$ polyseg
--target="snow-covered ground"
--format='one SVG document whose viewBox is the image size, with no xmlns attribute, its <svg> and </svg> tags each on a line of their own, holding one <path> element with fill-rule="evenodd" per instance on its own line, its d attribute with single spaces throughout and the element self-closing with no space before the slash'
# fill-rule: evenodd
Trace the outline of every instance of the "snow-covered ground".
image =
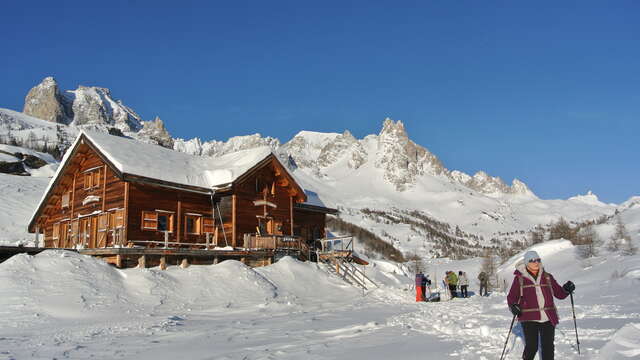
<svg viewBox="0 0 640 360">
<path fill-rule="evenodd" d="M 412 276 L 405 267 L 378 261 L 366 267 L 366 272 L 380 283 L 380 288 L 363 293 L 315 264 L 285 258 L 270 266 L 252 269 L 236 261 L 227 261 L 211 266 L 171 267 L 164 272 L 157 268 L 118 270 L 99 260 L 69 252 L 49 250 L 36 256 L 18 255 L 0 265 L 0 359 L 45 358 L 122 358 L 153 359 L 183 358 L 214 359 L 441 359 L 497 359 L 501 351 L 511 318 L 505 304 L 505 293 L 497 291 L 486 297 L 475 296 L 436 303 L 416 303 Z M 557 303 L 561 319 L 556 335 L 556 359 L 627 359 L 640 357 L 640 301 L 637 290 L 640 283 L 640 256 L 605 255 L 587 260 L 580 260 L 570 242 L 559 240 L 538 245 L 534 248 L 542 255 L 544 267 L 561 282 L 571 279 L 576 283 L 575 303 L 582 356 L 578 356 L 569 299 Z M 466 270 L 473 280 L 479 270 L 479 258 L 458 262 L 439 260 L 431 263 L 428 270 L 435 278 L 447 270 Z M 521 333 L 517 326 L 508 345 L 508 359 L 519 359 L 522 349 Z M 510 282 L 514 259 L 501 268 L 500 277 Z M 471 280 L 470 293 L 477 292 L 477 283 Z"/>
<path fill-rule="evenodd" d="M 35 240 L 33 234 L 28 234 L 27 229 L 28 222 L 35 209 L 35 207 L 42 196 L 43 192 L 50 180 L 48 177 L 23 176 L 9 175 L 0 173 L 0 245 L 32 244 Z"/>
</svg>

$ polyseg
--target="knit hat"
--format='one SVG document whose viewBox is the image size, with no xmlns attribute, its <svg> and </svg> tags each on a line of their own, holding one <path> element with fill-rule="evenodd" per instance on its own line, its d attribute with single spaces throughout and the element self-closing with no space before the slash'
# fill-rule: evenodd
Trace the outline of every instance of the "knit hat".
<svg viewBox="0 0 640 360">
<path fill-rule="evenodd" d="M 524 255 L 524 260 L 525 264 L 529 263 L 530 260 L 535 259 L 540 259 L 540 258 L 539 254 L 535 251 L 527 251 Z"/>
</svg>

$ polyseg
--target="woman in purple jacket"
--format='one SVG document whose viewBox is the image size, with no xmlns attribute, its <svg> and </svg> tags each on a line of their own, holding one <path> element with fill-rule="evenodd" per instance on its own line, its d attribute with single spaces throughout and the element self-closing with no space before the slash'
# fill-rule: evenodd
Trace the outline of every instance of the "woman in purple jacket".
<svg viewBox="0 0 640 360">
<path fill-rule="evenodd" d="M 523 354 L 523 360 L 533 360 L 538 350 L 538 338 L 540 338 L 541 346 L 541 360 L 554 360 L 554 345 L 555 327 L 559 321 L 553 298 L 564 299 L 575 290 L 575 285 L 570 281 L 566 282 L 561 288 L 552 275 L 544 271 L 540 257 L 535 251 L 528 251 L 524 256 L 524 263 L 516 264 L 515 277 L 507 298 L 508 304 L 511 311 L 521 323 L 524 334 L 525 346 Z"/>
</svg>

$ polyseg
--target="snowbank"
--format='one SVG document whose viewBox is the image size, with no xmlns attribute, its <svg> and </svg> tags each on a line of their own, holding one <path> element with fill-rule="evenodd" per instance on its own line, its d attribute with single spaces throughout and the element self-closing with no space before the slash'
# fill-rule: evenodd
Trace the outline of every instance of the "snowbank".
<svg viewBox="0 0 640 360">
<path fill-rule="evenodd" d="M 600 351 L 600 355 L 597 359 L 608 360 L 626 360 L 632 358 L 640 358 L 640 323 L 629 323 L 623 327 L 623 328 L 616 332 L 611 341 L 608 342 Z"/>
</svg>

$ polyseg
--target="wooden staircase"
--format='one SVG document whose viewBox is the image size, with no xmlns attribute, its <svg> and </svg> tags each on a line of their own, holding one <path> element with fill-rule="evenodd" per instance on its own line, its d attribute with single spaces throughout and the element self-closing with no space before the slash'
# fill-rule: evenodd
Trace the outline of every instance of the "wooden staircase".
<svg viewBox="0 0 640 360">
<path fill-rule="evenodd" d="M 330 273 L 342 278 L 346 282 L 356 287 L 366 290 L 375 287 L 379 287 L 374 281 L 367 277 L 365 273 L 354 264 L 350 256 L 323 256 L 319 258 L 319 262 L 325 265 L 325 269 Z"/>
</svg>

